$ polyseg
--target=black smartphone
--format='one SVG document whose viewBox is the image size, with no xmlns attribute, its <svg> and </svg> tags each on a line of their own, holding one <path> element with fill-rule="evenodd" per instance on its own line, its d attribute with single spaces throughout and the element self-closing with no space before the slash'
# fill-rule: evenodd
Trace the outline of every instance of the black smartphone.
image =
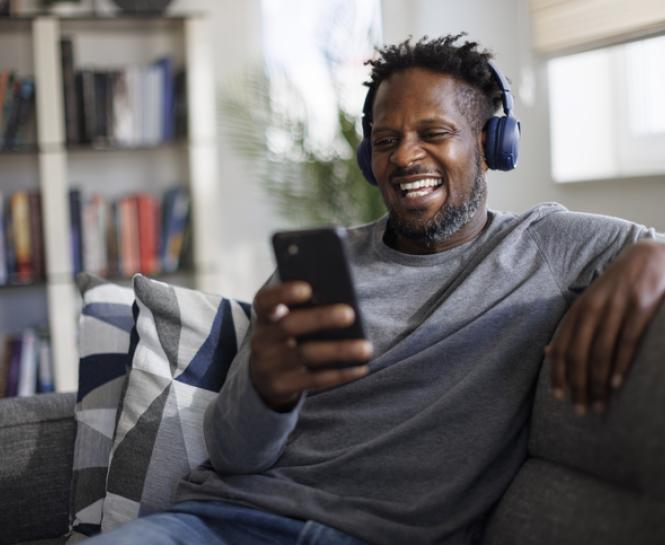
<svg viewBox="0 0 665 545">
<path fill-rule="evenodd" d="M 312 298 L 298 307 L 307 307 L 343 303 L 352 307 L 356 317 L 354 323 L 345 328 L 322 330 L 302 337 L 297 340 L 319 340 L 364 339 L 365 335 L 346 250 L 346 229 L 332 227 L 305 230 L 283 231 L 275 233 L 272 238 L 273 249 L 281 281 L 304 281 L 310 284 L 312 289 Z"/>
</svg>

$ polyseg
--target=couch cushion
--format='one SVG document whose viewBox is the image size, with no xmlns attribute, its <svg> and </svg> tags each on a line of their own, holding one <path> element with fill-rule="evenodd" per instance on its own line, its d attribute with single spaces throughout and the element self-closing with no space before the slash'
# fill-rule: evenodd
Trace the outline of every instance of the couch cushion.
<svg viewBox="0 0 665 545">
<path fill-rule="evenodd" d="M 79 388 L 75 413 L 77 425 L 76 439 L 74 449 L 71 509 L 72 543 L 79 534 L 89 536 L 98 533 L 101 527 L 102 506 L 106 491 L 106 476 L 116 421 L 117 412 L 131 358 L 129 354 L 131 333 L 134 323 L 132 309 L 134 294 L 131 288 L 118 286 L 92 274 L 82 273 L 76 279 L 83 298 L 82 309 L 79 322 Z"/>
<path fill-rule="evenodd" d="M 75 399 L 73 394 L 42 394 L 34 397 L 12 398 L 0 400 L 0 503 L 0 543 L 15 543 L 23 541 L 64 536 L 68 529 L 68 510 L 75 426 L 73 415 Z"/>
<path fill-rule="evenodd" d="M 665 302 L 652 321 L 641 343 L 632 368 L 623 387 L 612 394 L 608 412 L 602 416 L 591 413 L 583 417 L 574 416 L 570 401 L 557 401 L 551 396 L 549 364 L 544 365 L 539 378 L 530 428 L 529 459 L 510 486 L 491 518 L 484 544 L 603 544 L 665 544 L 665 409 Z"/>
<path fill-rule="evenodd" d="M 542 460 L 532 458 L 526 462 L 502 499 L 487 529 L 483 545 L 602 545 L 662 545 L 665 541 L 665 503 L 576 471 Z"/>
<path fill-rule="evenodd" d="M 165 507 L 170 503 L 178 481 L 208 458 L 203 437 L 203 416 L 206 407 L 216 396 L 224 381 L 228 368 L 249 325 L 249 305 L 225 298 L 167 284 L 135 275 L 134 286 L 137 306 L 136 329 L 138 336 L 114 441 L 107 482 L 107 493 L 103 507 L 102 531 L 107 531 L 126 521 Z"/>
<path fill-rule="evenodd" d="M 583 417 L 574 416 L 570 402 L 555 401 L 551 395 L 548 365 L 544 366 L 540 376 L 531 423 L 529 449 L 531 455 L 572 468 L 633 491 L 665 501 L 665 304 L 663 304 L 652 321 L 639 347 L 634 363 L 623 387 L 612 394 L 607 415 L 599 416 L 591 413 Z"/>
</svg>

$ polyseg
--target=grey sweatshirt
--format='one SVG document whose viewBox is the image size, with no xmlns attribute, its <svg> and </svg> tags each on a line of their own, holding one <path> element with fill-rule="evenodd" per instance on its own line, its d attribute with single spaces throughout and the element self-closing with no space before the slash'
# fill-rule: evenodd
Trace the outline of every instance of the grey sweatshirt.
<svg viewBox="0 0 665 545">
<path fill-rule="evenodd" d="M 568 212 L 558 204 L 543 204 L 521 215 L 490 212 L 490 223 L 475 240 L 435 255 L 407 255 L 384 245 L 385 220 L 349 230 L 349 250 L 366 331 L 376 350 L 367 376 L 346 385 L 304 395 L 294 410 L 284 414 L 271 411 L 258 396 L 248 374 L 249 343 L 244 342 L 217 400 L 207 410 L 204 433 L 212 463 L 198 468 L 180 485 L 178 499 L 224 499 L 296 518 L 317 520 L 374 544 L 472 544 L 482 532 L 484 518 L 508 485 L 526 456 L 528 419 L 544 347 L 573 298 L 593 280 L 624 246 L 642 237 L 655 237 L 653 230 L 614 218 Z"/>
</svg>

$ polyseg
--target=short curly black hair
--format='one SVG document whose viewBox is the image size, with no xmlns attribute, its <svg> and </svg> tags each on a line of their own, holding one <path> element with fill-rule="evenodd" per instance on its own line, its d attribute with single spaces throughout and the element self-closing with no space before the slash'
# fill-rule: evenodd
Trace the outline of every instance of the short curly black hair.
<svg viewBox="0 0 665 545">
<path fill-rule="evenodd" d="M 371 66 L 370 80 L 364 83 L 369 87 L 370 103 L 379 84 L 395 73 L 409 68 L 420 67 L 452 76 L 468 84 L 471 89 L 462 90 L 456 99 L 461 112 L 476 131 L 480 131 L 501 105 L 501 89 L 488 65 L 492 55 L 489 51 L 479 49 L 478 42 L 466 41 L 458 45 L 457 42 L 467 34 L 463 32 L 459 34 L 430 39 L 426 35 L 413 44 L 410 38 L 396 45 L 389 45 L 377 50 L 379 56 L 364 63 Z M 371 117 L 371 102 L 368 106 Z"/>
</svg>

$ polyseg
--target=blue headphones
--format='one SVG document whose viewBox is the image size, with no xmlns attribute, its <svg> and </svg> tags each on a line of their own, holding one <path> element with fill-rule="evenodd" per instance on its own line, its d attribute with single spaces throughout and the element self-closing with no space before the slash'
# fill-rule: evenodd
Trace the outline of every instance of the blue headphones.
<svg viewBox="0 0 665 545">
<path fill-rule="evenodd" d="M 509 83 L 492 60 L 488 60 L 488 65 L 492 74 L 501 88 L 504 116 L 494 116 L 488 120 L 483 130 L 486 134 L 484 149 L 486 163 L 490 169 L 507 171 L 513 169 L 517 165 L 520 134 L 521 130 L 519 121 L 512 115 L 512 111 L 514 102 Z M 364 101 L 362 123 L 363 139 L 357 149 L 356 156 L 358 164 L 365 178 L 373 185 L 378 185 L 371 168 L 372 151 L 370 138 L 371 136 L 372 110 L 375 92 L 375 88 L 370 88 Z"/>
</svg>

